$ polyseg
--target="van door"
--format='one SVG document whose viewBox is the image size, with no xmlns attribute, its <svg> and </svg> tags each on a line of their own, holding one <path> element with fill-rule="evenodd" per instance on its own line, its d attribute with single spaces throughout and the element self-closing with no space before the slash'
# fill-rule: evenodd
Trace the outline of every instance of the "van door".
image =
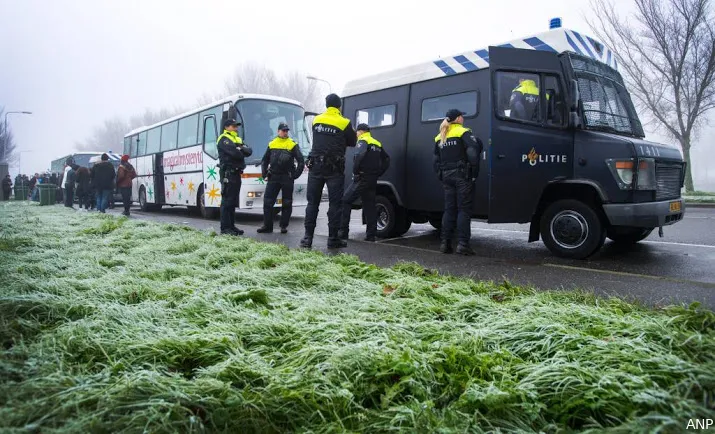
<svg viewBox="0 0 715 434">
<path fill-rule="evenodd" d="M 572 178 L 573 174 L 573 155 L 574 133 L 568 127 L 567 93 L 561 63 L 557 53 L 544 43 L 539 50 L 532 50 L 498 47 L 489 47 L 492 101 L 491 126 L 489 206 L 488 222 L 493 223 L 529 223 L 546 185 L 555 180 Z"/>
</svg>

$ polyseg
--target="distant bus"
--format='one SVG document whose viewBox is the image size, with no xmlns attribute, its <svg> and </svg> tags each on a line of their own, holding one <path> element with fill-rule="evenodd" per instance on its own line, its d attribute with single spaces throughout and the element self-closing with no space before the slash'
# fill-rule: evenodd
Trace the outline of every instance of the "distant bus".
<svg viewBox="0 0 715 434">
<path fill-rule="evenodd" d="M 86 152 L 77 152 L 69 154 L 51 161 L 51 172 L 60 175 L 64 173 L 65 163 L 68 158 L 72 158 L 75 163 L 82 167 L 90 167 L 90 160 L 94 157 L 100 156 L 104 153 L 108 154 L 111 161 L 119 163 L 121 157 L 120 156 L 109 151 L 88 151 Z"/>
<path fill-rule="evenodd" d="M 124 153 L 129 155 L 138 175 L 133 184 L 132 199 L 138 201 L 143 211 L 160 209 L 162 205 L 183 206 L 199 210 L 204 218 L 216 218 L 221 202 L 221 183 L 219 177 L 217 137 L 222 133 L 222 122 L 230 117 L 242 122 L 238 134 L 253 151 L 252 155 L 246 158 L 247 167 L 243 174 L 238 206 L 243 209 L 262 208 L 265 185 L 261 175 L 260 162 L 269 142 L 277 135 L 278 124 L 285 123 L 289 124 L 291 138 L 298 143 L 302 153 L 306 156 L 310 150 L 309 135 L 305 120 L 306 112 L 299 101 L 274 96 L 250 94 L 237 94 L 148 126 L 136 129 L 124 136 Z M 306 187 L 307 183 L 307 170 L 296 180 L 294 191 L 294 207 L 307 205 Z"/>
</svg>

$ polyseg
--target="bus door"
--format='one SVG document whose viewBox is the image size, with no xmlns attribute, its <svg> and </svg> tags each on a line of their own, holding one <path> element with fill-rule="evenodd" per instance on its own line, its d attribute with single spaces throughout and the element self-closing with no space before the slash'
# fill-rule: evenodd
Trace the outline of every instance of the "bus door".
<svg viewBox="0 0 715 434">
<path fill-rule="evenodd" d="M 571 178 L 573 174 L 573 153 L 574 133 L 568 126 L 567 94 L 560 60 L 556 52 L 544 43 L 540 50 L 534 50 L 498 47 L 489 47 L 492 101 L 491 128 L 489 204 L 488 221 L 492 223 L 526 223 L 530 221 L 546 185 L 551 181 Z"/>
<path fill-rule="evenodd" d="M 154 183 L 155 199 L 155 203 L 160 204 L 166 203 L 165 188 L 165 180 L 163 164 L 163 153 L 160 152 L 154 155 Z"/>
</svg>

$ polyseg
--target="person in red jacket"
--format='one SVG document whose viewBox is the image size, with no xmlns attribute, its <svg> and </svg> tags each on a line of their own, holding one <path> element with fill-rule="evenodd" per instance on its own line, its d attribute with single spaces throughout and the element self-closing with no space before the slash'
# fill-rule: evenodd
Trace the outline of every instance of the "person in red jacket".
<svg viewBox="0 0 715 434">
<path fill-rule="evenodd" d="M 128 216 L 130 215 L 131 198 L 132 188 L 132 180 L 137 177 L 135 169 L 129 162 L 129 155 L 124 154 L 121 158 L 121 162 L 117 171 L 117 188 L 119 189 L 122 196 L 122 202 L 124 206 L 124 210 L 123 215 Z"/>
</svg>

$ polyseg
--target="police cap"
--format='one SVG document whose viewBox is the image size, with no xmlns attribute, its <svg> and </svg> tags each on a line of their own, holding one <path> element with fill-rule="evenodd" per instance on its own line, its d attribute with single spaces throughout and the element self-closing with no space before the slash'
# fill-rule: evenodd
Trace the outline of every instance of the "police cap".
<svg viewBox="0 0 715 434">
<path fill-rule="evenodd" d="M 447 111 L 446 116 L 447 120 L 450 122 L 454 121 L 456 119 L 460 116 L 467 114 L 457 109 L 451 109 Z"/>
<path fill-rule="evenodd" d="M 229 126 L 237 126 L 241 125 L 241 123 L 232 118 L 229 118 L 223 122 L 223 127 L 224 129 Z"/>
<path fill-rule="evenodd" d="M 362 123 L 358 125 L 357 124 L 356 131 L 360 131 L 369 132 L 370 130 L 370 129 L 369 125 L 365 123 Z"/>
<path fill-rule="evenodd" d="M 289 126 L 285 123 L 280 123 L 278 127 L 278 130 L 286 131 L 290 130 Z"/>
</svg>

